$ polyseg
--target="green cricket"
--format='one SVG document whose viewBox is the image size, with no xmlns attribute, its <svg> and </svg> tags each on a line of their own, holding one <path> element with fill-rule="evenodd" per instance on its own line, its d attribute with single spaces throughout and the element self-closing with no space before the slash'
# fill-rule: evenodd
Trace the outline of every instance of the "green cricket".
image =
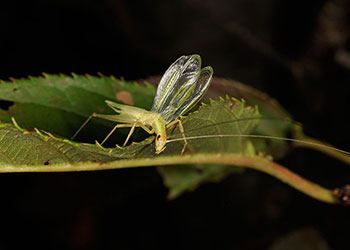
<svg viewBox="0 0 350 250">
<path fill-rule="evenodd" d="M 96 117 L 116 122 L 118 123 L 109 133 L 100 144 L 101 145 L 114 133 L 117 128 L 122 128 L 131 127 L 130 131 L 123 145 L 124 147 L 128 142 L 136 127 L 140 127 L 150 134 L 156 134 L 155 143 L 155 153 L 159 154 L 165 150 L 167 141 L 166 131 L 174 126 L 179 125 L 179 129 L 183 137 L 184 145 L 181 152 L 183 154 L 187 145 L 184 128 L 179 117 L 185 113 L 198 103 L 207 90 L 212 79 L 213 71 L 212 67 L 208 66 L 201 69 L 201 57 L 198 55 L 191 55 L 187 56 L 182 56 L 173 63 L 167 70 L 162 77 L 158 86 L 152 109 L 148 111 L 144 109 L 132 106 L 116 103 L 109 100 L 105 100 L 106 104 L 118 114 L 112 115 L 94 113 L 85 121 L 72 137 L 73 140 L 77 135 L 93 117 Z"/>
</svg>

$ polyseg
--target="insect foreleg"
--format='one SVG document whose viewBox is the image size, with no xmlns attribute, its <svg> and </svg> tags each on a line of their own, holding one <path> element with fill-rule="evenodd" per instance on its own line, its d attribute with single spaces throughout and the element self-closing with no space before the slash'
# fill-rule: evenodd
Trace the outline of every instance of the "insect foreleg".
<svg viewBox="0 0 350 250">
<path fill-rule="evenodd" d="M 146 125 L 142 124 L 139 124 L 139 126 L 143 129 L 149 134 L 153 134 L 155 132 L 153 126 L 152 129 L 149 129 Z"/>
<path fill-rule="evenodd" d="M 179 129 L 183 138 L 184 142 L 184 145 L 181 152 L 181 154 L 182 156 L 188 144 L 184 131 L 184 128 L 180 119 L 177 119 L 167 125 L 168 128 L 171 128 L 177 124 L 179 125 Z"/>
<path fill-rule="evenodd" d="M 144 124 L 138 123 L 134 123 L 131 128 L 129 133 L 123 145 L 123 147 L 125 146 L 133 133 L 135 129 L 135 127 L 140 127 L 146 131 L 147 133 L 152 134 L 154 133 L 154 128 L 150 129 L 146 126 Z M 122 125 L 130 125 L 128 124 L 120 124 Z M 124 126 L 126 127 L 128 126 Z"/>
</svg>

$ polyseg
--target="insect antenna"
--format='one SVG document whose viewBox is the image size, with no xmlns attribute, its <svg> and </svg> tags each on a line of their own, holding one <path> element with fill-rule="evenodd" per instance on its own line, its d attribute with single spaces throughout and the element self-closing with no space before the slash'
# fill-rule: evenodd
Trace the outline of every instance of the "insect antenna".
<svg viewBox="0 0 350 250">
<path fill-rule="evenodd" d="M 350 156 L 350 152 L 348 151 L 342 150 L 332 146 L 316 142 L 284 137 L 270 135 L 248 134 L 221 134 L 203 135 L 180 137 L 181 133 L 177 133 L 168 137 L 167 143 L 168 143 L 186 140 L 202 139 L 209 138 L 215 138 L 236 137 L 257 138 L 266 139 L 287 141 L 301 144 L 315 146 L 333 151 Z M 185 130 L 185 133 L 201 129 L 209 128 L 214 126 L 243 121 L 255 120 L 259 119 L 266 120 L 274 120 L 287 123 L 291 123 L 300 127 L 302 127 L 302 124 L 289 118 L 267 117 L 248 117 L 234 120 L 230 120 L 202 126 L 197 128 Z"/>
<path fill-rule="evenodd" d="M 239 137 L 258 138 L 268 139 L 281 140 L 288 141 L 298 143 L 311 145 L 320 147 L 342 153 L 350 156 L 350 152 L 343 150 L 330 146 L 318 143 L 306 141 L 290 138 L 281 137 L 275 136 L 262 135 L 252 134 L 220 134 L 218 135 L 206 135 L 194 136 L 177 138 L 169 140 L 166 142 L 169 143 L 179 141 L 181 141 L 185 139 L 188 140 L 198 139 L 213 138 L 235 137 Z"/>
<path fill-rule="evenodd" d="M 187 132 L 197 131 L 197 130 L 209 128 L 214 126 L 218 126 L 226 124 L 244 121 L 257 120 L 274 120 L 286 123 L 290 123 L 294 125 L 296 125 L 302 127 L 302 124 L 290 118 L 269 117 L 268 117 L 247 117 L 238 119 L 233 120 L 229 120 L 220 122 L 214 124 L 210 124 L 194 128 L 185 130 L 185 134 Z M 181 133 L 175 133 L 177 134 L 172 134 L 172 135 L 168 137 L 170 139 L 181 135 Z"/>
</svg>

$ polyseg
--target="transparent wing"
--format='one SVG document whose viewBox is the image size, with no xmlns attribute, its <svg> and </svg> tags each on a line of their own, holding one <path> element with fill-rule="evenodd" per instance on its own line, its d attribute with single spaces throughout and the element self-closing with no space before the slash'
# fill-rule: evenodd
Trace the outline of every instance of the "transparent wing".
<svg viewBox="0 0 350 250">
<path fill-rule="evenodd" d="M 164 74 L 158 86 L 157 92 L 153 104 L 152 111 L 160 113 L 165 110 L 170 102 L 176 95 L 178 91 L 182 91 L 195 83 L 199 75 L 200 71 L 201 63 L 201 59 L 199 55 L 193 55 L 189 56 L 182 56 L 171 65 Z"/>
<path fill-rule="evenodd" d="M 162 104 L 169 94 L 169 92 L 172 88 L 176 82 L 179 77 L 181 70 L 184 66 L 186 62 L 189 58 L 189 56 L 182 56 L 174 62 L 167 70 L 162 77 L 158 86 L 156 95 L 153 102 L 152 111 L 158 111 L 162 105 Z"/>
<path fill-rule="evenodd" d="M 167 122 L 173 121 L 193 107 L 194 105 L 198 103 L 205 93 L 209 86 L 212 78 L 213 72 L 213 68 L 209 66 L 202 69 L 199 77 L 197 81 L 192 85 L 188 87 L 183 91 L 178 91 L 177 95 L 171 100 L 166 108 L 160 113 L 162 118 Z"/>
</svg>

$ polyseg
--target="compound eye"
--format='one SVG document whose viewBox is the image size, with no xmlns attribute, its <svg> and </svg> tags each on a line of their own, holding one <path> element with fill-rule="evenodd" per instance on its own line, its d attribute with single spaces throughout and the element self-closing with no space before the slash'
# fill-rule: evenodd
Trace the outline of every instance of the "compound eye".
<svg viewBox="0 0 350 250">
<path fill-rule="evenodd" d="M 158 134 L 156 137 L 156 140 L 159 140 L 161 137 L 162 136 Z"/>
</svg>

